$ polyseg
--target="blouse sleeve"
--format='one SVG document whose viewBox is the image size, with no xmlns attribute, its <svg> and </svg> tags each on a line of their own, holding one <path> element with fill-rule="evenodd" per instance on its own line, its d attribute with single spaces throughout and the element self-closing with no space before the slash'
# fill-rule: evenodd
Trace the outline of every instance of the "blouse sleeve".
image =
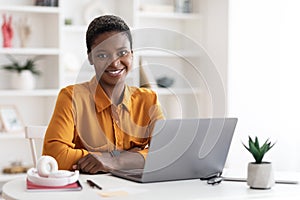
<svg viewBox="0 0 300 200">
<path fill-rule="evenodd" d="M 88 154 L 88 152 L 84 149 L 75 149 L 74 139 L 75 135 L 74 126 L 75 128 L 72 101 L 72 88 L 65 88 L 60 91 L 57 99 L 55 108 L 50 122 L 48 126 L 44 140 L 43 151 L 43 155 L 49 155 L 55 158 L 58 163 L 59 169 L 71 170 L 73 165 L 76 164 L 79 159 Z"/>
</svg>

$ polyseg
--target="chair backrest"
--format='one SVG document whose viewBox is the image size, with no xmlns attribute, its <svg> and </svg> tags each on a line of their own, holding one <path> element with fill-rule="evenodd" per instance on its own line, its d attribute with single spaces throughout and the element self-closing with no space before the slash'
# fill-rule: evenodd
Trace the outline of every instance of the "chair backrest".
<svg viewBox="0 0 300 200">
<path fill-rule="evenodd" d="M 38 157 L 42 155 L 38 155 L 37 150 L 37 140 L 43 141 L 43 139 L 45 135 L 47 127 L 48 126 L 26 126 L 25 129 L 25 138 L 29 139 L 29 140 L 31 151 L 34 167 L 36 167 Z"/>
</svg>

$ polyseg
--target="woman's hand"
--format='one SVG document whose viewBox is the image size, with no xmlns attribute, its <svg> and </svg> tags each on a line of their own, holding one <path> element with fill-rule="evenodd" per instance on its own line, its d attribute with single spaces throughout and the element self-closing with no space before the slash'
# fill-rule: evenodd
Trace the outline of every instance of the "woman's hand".
<svg viewBox="0 0 300 200">
<path fill-rule="evenodd" d="M 72 166 L 75 171 L 76 169 L 86 173 L 95 174 L 99 172 L 108 172 L 112 170 L 119 169 L 135 169 L 139 168 L 139 169 L 144 167 L 144 160 L 143 156 L 137 151 L 142 150 L 139 148 L 133 148 L 127 151 L 123 151 L 117 156 L 113 156 L 109 153 L 105 152 L 106 153 L 91 152 L 87 155 L 79 160 L 77 164 L 77 165 Z"/>
<path fill-rule="evenodd" d="M 89 154 L 79 160 L 76 166 L 72 167 L 86 173 L 94 174 L 100 172 L 108 172 L 113 169 L 115 168 L 117 160 L 108 153 L 100 153 L 90 152 Z"/>
</svg>

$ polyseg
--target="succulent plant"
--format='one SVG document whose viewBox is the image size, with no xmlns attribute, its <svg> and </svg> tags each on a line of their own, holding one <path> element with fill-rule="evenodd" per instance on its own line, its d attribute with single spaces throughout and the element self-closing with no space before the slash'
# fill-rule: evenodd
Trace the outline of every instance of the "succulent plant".
<svg viewBox="0 0 300 200">
<path fill-rule="evenodd" d="M 243 144 L 246 149 L 251 153 L 255 160 L 255 164 L 256 162 L 257 164 L 262 163 L 263 158 L 266 153 L 275 145 L 275 143 L 273 144 L 267 139 L 261 147 L 259 143 L 258 136 L 257 138 L 256 136 L 254 141 L 249 135 L 249 139 L 248 141 L 249 145 L 248 147 L 244 144 Z"/>
<path fill-rule="evenodd" d="M 11 71 L 15 71 L 19 73 L 20 73 L 25 70 L 29 70 L 30 71 L 34 74 L 36 75 L 40 75 L 40 70 L 39 72 L 36 68 L 36 59 L 34 58 L 30 59 L 28 58 L 24 64 L 22 64 L 16 59 L 10 55 L 7 55 L 8 59 L 13 63 L 2 66 L 2 68 Z"/>
</svg>

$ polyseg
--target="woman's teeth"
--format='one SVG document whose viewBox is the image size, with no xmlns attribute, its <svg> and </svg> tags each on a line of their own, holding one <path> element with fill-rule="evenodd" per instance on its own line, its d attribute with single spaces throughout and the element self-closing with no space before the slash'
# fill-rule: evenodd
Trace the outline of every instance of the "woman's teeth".
<svg viewBox="0 0 300 200">
<path fill-rule="evenodd" d="M 105 71 L 112 75 L 118 75 L 122 73 L 123 69 L 119 69 L 121 70 L 117 70 Z"/>
</svg>

